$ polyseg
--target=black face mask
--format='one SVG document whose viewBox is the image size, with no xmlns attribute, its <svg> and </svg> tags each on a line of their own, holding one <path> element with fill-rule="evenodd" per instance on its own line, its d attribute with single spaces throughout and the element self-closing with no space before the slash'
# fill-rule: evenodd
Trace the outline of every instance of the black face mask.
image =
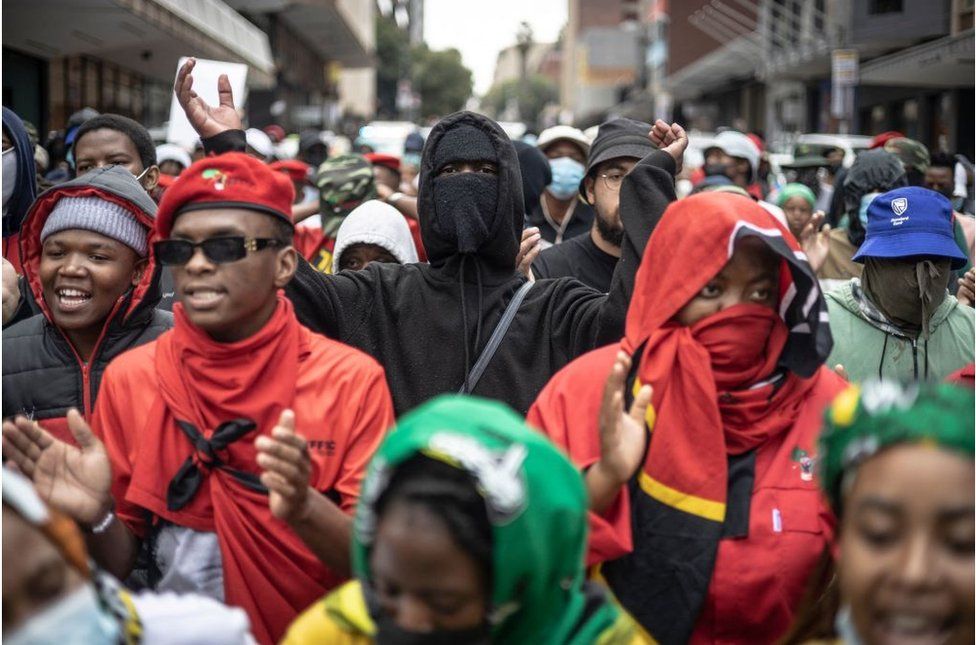
<svg viewBox="0 0 976 645">
<path fill-rule="evenodd" d="M 725 176 L 731 178 L 728 164 L 722 163 L 713 163 L 704 165 L 704 171 L 706 176 Z"/>
<path fill-rule="evenodd" d="M 491 641 L 489 626 L 485 623 L 473 628 L 458 630 L 443 630 L 425 633 L 408 631 L 397 626 L 393 620 L 386 615 L 382 615 L 375 621 L 377 629 L 375 641 L 378 645 L 454 645 L 458 644 L 473 645 L 488 645 Z"/>
<path fill-rule="evenodd" d="M 487 242 L 494 228 L 497 212 L 498 190 L 498 176 L 485 173 L 465 172 L 433 178 L 434 213 L 432 219 L 432 228 L 438 236 L 454 244 L 459 253 L 475 253 Z"/>
</svg>

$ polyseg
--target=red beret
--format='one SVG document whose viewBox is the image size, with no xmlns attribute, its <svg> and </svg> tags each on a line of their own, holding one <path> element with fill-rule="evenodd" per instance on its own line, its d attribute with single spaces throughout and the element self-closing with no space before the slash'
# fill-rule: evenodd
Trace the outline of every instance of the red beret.
<svg viewBox="0 0 976 645">
<path fill-rule="evenodd" d="M 363 156 L 372 164 L 386 167 L 394 171 L 399 172 L 400 168 L 400 159 L 393 155 L 381 153 L 368 153 Z"/>
<path fill-rule="evenodd" d="M 288 159 L 274 162 L 268 165 L 273 170 L 286 173 L 293 182 L 299 182 L 307 179 L 310 167 L 310 165 L 296 159 Z"/>
<path fill-rule="evenodd" d="M 891 139 L 898 138 L 904 138 L 905 135 L 897 131 L 886 131 L 875 136 L 870 143 L 869 149 L 873 149 L 881 147 L 885 145 L 885 143 Z"/>
<path fill-rule="evenodd" d="M 277 172 L 261 161 L 247 154 L 235 152 L 203 158 L 186 169 L 165 192 L 158 209 L 155 222 L 158 239 L 167 238 L 176 217 L 183 212 L 215 208 L 244 208 L 273 215 L 289 223 L 293 223 L 291 211 L 294 194 L 294 188 L 290 179 L 281 172 Z"/>
</svg>

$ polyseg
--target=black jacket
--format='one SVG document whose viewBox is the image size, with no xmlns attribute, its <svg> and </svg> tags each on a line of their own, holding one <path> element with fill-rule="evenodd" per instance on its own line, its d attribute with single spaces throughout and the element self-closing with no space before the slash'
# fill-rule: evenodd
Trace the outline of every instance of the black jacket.
<svg viewBox="0 0 976 645">
<path fill-rule="evenodd" d="M 24 414 L 39 420 L 63 418 L 69 408 L 75 407 L 90 419 L 104 369 L 111 360 L 128 349 L 150 342 L 172 326 L 172 314 L 155 309 L 160 297 L 160 267 L 155 264 L 150 243 L 149 264 L 140 283 L 123 296 L 106 322 L 101 339 L 87 364 L 82 363 L 65 336 L 53 325 L 43 297 L 37 271 L 40 257 L 40 232 L 55 203 L 62 197 L 81 190 L 93 190 L 125 200 L 142 223 L 152 230 L 156 206 L 131 174 L 122 168 L 106 167 L 50 189 L 37 199 L 28 214 L 22 230 L 24 255 L 24 275 L 42 312 L 4 329 L 2 341 L 2 412 L 4 419 L 16 414 Z M 63 438 L 67 438 L 64 427 L 51 422 L 48 426 Z"/>
<path fill-rule="evenodd" d="M 431 264 L 400 265 L 373 263 L 363 271 L 324 275 L 303 261 L 287 290 L 301 322 L 316 331 L 364 350 L 383 364 L 398 416 L 439 393 L 458 392 L 466 375 L 465 341 L 475 339 L 479 320 L 483 331 L 469 361 L 473 364 L 524 278 L 514 270 L 523 220 L 521 181 L 516 153 L 509 139 L 497 124 L 481 115 L 461 111 L 441 120 L 429 135 L 421 161 L 419 207 L 422 236 Z M 536 281 L 524 300 L 503 342 L 473 393 L 505 402 L 524 415 L 549 378 L 572 359 L 596 347 L 620 339 L 640 257 L 655 222 L 674 198 L 674 161 L 666 152 L 654 151 L 634 170 L 652 187 L 654 196 L 624 215 L 626 237 L 609 296 L 569 278 Z M 446 240 L 436 237 L 430 222 L 434 207 L 432 183 L 434 152 L 447 129 L 463 124 L 473 125 L 490 135 L 499 160 L 498 208 L 506 222 L 487 245 L 465 260 Z M 222 153 L 241 145 L 243 137 L 235 130 L 204 141 L 207 149 Z M 480 271 L 481 287 L 477 283 L 476 262 Z"/>
<path fill-rule="evenodd" d="M 558 229 L 551 224 L 544 214 L 540 197 L 529 214 L 528 221 L 530 226 L 534 226 L 539 228 L 543 240 L 552 244 L 560 244 L 579 236 L 588 233 L 592 226 L 595 215 L 592 207 L 577 197 L 575 206 L 572 212 L 567 215 L 569 219 L 563 232 L 562 239 L 557 243 Z"/>
</svg>

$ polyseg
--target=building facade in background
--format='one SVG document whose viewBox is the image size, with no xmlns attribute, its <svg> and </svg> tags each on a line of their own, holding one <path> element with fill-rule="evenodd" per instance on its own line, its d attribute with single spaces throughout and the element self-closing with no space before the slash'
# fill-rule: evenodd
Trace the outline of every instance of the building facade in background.
<svg viewBox="0 0 976 645">
<path fill-rule="evenodd" d="M 151 128 L 161 126 L 168 119 L 173 81 L 180 56 L 188 56 L 248 64 L 248 115 L 250 124 L 258 127 L 277 122 L 290 130 L 308 126 L 325 127 L 341 114 L 344 103 L 372 107 L 375 84 L 354 85 L 347 91 L 364 95 L 342 97 L 341 70 L 374 68 L 374 0 L 71 0 L 3 0 L 3 103 L 37 125 L 40 132 L 63 128 L 71 113 L 85 107 L 128 115 Z"/>
<path fill-rule="evenodd" d="M 562 120 L 584 126 L 600 122 L 611 108 L 625 101 L 640 81 L 645 55 L 643 44 L 642 19 L 644 2 L 636 0 L 568 0 L 568 21 L 564 37 L 560 91 L 560 101 L 563 112 Z"/>
<path fill-rule="evenodd" d="M 972 0 L 689 0 L 669 3 L 667 76 L 664 84 L 675 100 L 676 117 L 691 127 L 708 131 L 724 125 L 764 133 L 771 144 L 785 147 L 796 132 L 823 132 L 872 134 L 893 129 L 924 142 L 928 147 L 973 155 L 973 126 L 974 48 Z M 853 75 L 847 87 L 832 75 L 832 61 L 844 57 Z"/>
</svg>

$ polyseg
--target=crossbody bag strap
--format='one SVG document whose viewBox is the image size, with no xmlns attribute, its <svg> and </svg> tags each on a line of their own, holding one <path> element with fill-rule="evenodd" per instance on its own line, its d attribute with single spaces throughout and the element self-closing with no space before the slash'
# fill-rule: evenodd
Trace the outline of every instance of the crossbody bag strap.
<svg viewBox="0 0 976 645">
<path fill-rule="evenodd" d="M 526 281 L 518 290 L 510 301 L 481 354 L 469 373 L 466 381 L 467 388 L 462 384 L 459 393 L 464 394 L 470 394 L 476 386 L 500 345 L 522 302 L 532 286 L 532 282 Z"/>
</svg>

